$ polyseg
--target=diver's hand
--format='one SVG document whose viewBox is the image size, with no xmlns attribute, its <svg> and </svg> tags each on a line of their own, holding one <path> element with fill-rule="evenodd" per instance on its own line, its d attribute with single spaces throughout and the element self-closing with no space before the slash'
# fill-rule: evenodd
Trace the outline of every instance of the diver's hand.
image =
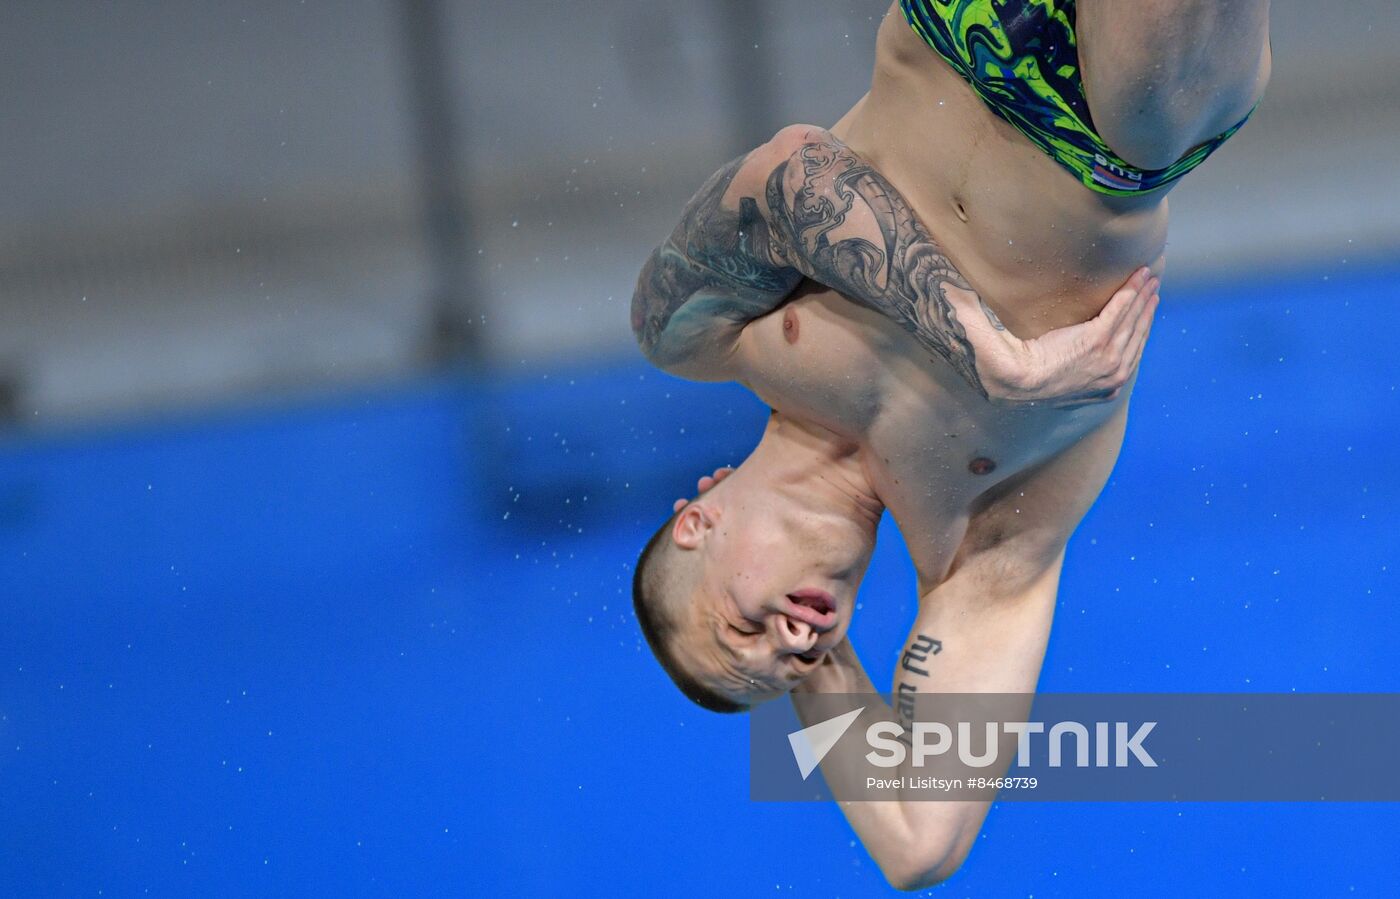
<svg viewBox="0 0 1400 899">
<path fill-rule="evenodd" d="M 861 693 L 874 692 L 874 688 L 857 657 L 849 639 L 845 639 L 827 652 L 819 665 L 794 687 L 792 693 Z"/>
<path fill-rule="evenodd" d="M 963 317 L 975 354 L 977 370 L 991 400 L 1002 405 L 1045 405 L 1057 408 L 1070 408 L 1115 400 L 1136 373 L 1158 303 L 1159 280 L 1142 267 L 1123 285 L 1096 317 L 1084 323 L 1053 330 L 1032 340 L 1021 340 L 1009 331 L 984 307 L 984 315 L 971 314 Z"/>
<path fill-rule="evenodd" d="M 729 466 L 724 466 L 715 470 L 714 474 L 701 476 L 697 482 L 697 495 L 709 489 L 729 475 L 734 469 Z M 673 503 L 673 512 L 678 512 L 691 501 L 682 496 Z"/>
</svg>

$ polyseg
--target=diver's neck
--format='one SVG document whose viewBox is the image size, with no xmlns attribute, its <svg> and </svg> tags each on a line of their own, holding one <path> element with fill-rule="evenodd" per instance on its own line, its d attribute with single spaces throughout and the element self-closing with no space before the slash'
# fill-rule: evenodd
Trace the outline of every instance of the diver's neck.
<svg viewBox="0 0 1400 899">
<path fill-rule="evenodd" d="M 858 444 L 826 428 L 774 413 L 750 459 L 765 471 L 767 483 L 793 500 L 818 512 L 838 513 L 877 526 L 884 508 L 867 476 Z"/>
</svg>

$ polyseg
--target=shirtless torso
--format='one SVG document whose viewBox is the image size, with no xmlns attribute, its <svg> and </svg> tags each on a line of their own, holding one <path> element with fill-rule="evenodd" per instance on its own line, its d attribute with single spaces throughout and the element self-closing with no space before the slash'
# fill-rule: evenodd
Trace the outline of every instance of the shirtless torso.
<svg viewBox="0 0 1400 899">
<path fill-rule="evenodd" d="M 1136 266 L 1150 262 L 1160 272 L 1167 234 L 1166 191 L 1121 198 L 1094 193 L 985 106 L 965 81 L 919 39 L 895 3 L 880 25 L 871 90 L 831 130 L 897 186 L 961 272 L 1011 329 L 1024 338 L 1090 318 Z M 1268 80 L 1267 2 L 1211 3 L 1200 0 L 1135 0 L 1108 10 L 1115 0 L 1078 0 L 1079 63 L 1096 127 L 1107 143 L 1134 164 L 1163 167 L 1200 142 L 1239 121 L 1258 101 Z"/>
<path fill-rule="evenodd" d="M 855 465 L 897 523 L 919 577 L 920 603 L 909 641 L 937 638 L 942 649 L 927 673 L 896 672 L 896 691 L 1033 693 L 1049 632 L 1065 544 L 1107 479 L 1122 441 L 1128 390 L 1110 401 L 1062 409 L 1041 403 L 1001 404 L 973 372 L 971 347 L 1000 324 L 1025 340 L 1092 318 L 1138 265 L 1161 268 L 1167 224 L 1165 190 L 1123 198 L 1094 193 L 989 110 L 962 79 L 910 30 L 897 3 L 881 25 L 872 89 L 830 132 L 879 173 L 859 183 L 830 177 L 826 147 L 814 157 L 763 147 L 712 184 L 709 207 L 697 196 L 692 209 L 731 209 L 727 245 L 738 267 L 702 246 L 714 232 L 692 214 L 643 273 L 633 324 L 652 360 L 688 377 L 741 380 L 776 410 L 770 428 L 814 433 L 840 462 Z M 1267 1 L 1218 4 L 1197 0 L 1140 0 L 1105 17 L 1106 0 L 1079 0 L 1079 58 L 1098 133 L 1122 158 L 1142 167 L 1162 167 L 1252 109 L 1268 77 Z M 844 803 L 847 818 L 893 883 L 926 886 L 955 870 L 974 839 L 988 803 Z M 896 290 L 894 269 L 928 259 L 895 238 L 910 211 L 921 221 L 949 275 L 933 277 L 936 288 Z M 846 643 L 796 688 L 816 692 L 874 692 L 874 688 Z M 781 306 L 763 299 L 785 292 L 766 270 L 753 274 L 750 263 L 767 258 L 788 262 L 810 279 Z M 806 206 L 791 174 L 802 158 L 817 172 Z M 861 235 L 883 252 L 821 253 Z M 805 228 L 810 256 L 799 263 L 781 244 L 801 244 Z M 786 183 L 786 222 L 774 190 L 777 182 Z"/>
<path fill-rule="evenodd" d="M 826 426 L 859 446 L 872 483 L 898 523 L 926 593 L 945 579 L 975 516 L 985 523 L 965 552 L 1009 537 L 1008 514 L 1019 526 L 1067 536 L 1099 490 L 1117 454 L 1126 414 L 1126 395 L 1113 402 L 1067 410 L 989 405 L 892 321 L 811 282 L 790 304 L 749 324 L 740 341 L 751 346 L 744 380 L 780 414 Z M 881 173 L 905 198 L 959 273 L 1012 332 L 1026 339 L 1090 318 L 1139 264 L 1161 270 L 1168 226 L 1165 190 L 1127 198 L 1094 193 L 990 111 L 959 76 L 919 39 L 895 3 L 880 26 L 872 88 L 830 131 Z M 1142 165 L 1164 165 L 1200 141 L 1228 127 L 1256 104 L 1268 78 L 1267 3 L 1226 4 L 1231 10 L 1205 10 L 1210 4 L 1148 0 L 1116 13 L 1120 23 L 1162 36 L 1158 46 L 1147 47 L 1144 31 L 1102 29 L 1104 0 L 1078 3 L 1080 60 L 1098 131 L 1127 158 Z M 1033 523 L 1017 488 L 1035 466 L 1069 453 L 1055 468 L 1056 479 L 1072 467 L 1083 475 L 1054 489 L 1061 503 L 1043 511 L 1055 521 Z M 1164 65 L 1192 44 L 1195 66 Z M 1175 97 L 1167 108 L 1155 107 L 1143 97 Z"/>
</svg>

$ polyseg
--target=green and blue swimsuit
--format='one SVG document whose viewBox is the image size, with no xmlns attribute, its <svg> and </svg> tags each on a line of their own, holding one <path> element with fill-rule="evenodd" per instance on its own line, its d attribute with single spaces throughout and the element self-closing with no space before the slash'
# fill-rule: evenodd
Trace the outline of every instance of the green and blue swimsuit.
<svg viewBox="0 0 1400 899">
<path fill-rule="evenodd" d="M 1129 196 L 1167 187 L 1196 167 L 1240 128 L 1248 117 L 1214 138 L 1200 144 L 1170 166 L 1156 170 L 1139 169 L 1117 156 L 1096 132 L 1085 97 L 1077 51 L 1074 0 L 901 0 L 902 11 L 917 34 L 968 82 L 986 105 L 1093 190 L 1108 195 Z"/>
</svg>

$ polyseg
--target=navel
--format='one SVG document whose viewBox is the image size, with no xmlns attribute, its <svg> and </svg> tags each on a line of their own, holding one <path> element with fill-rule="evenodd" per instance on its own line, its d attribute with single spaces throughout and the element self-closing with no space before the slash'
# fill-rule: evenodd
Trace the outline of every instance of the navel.
<svg viewBox="0 0 1400 899">
<path fill-rule="evenodd" d="M 960 199 L 954 199 L 953 206 L 955 213 L 959 219 L 961 221 L 965 223 L 969 221 L 969 217 L 963 204 Z"/>
<path fill-rule="evenodd" d="M 782 326 L 784 338 L 790 344 L 795 344 L 799 336 L 799 323 L 796 310 L 790 307 L 784 311 Z"/>
</svg>

